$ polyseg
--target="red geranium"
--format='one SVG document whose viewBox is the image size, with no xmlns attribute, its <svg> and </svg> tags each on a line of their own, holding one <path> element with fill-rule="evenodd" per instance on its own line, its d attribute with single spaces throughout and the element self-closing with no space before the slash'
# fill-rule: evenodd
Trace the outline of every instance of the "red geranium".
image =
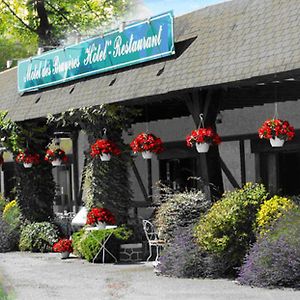
<svg viewBox="0 0 300 300">
<path fill-rule="evenodd" d="M 61 239 L 53 245 L 53 251 L 56 252 L 67 252 L 71 253 L 73 252 L 72 241 L 68 239 Z"/>
<path fill-rule="evenodd" d="M 115 217 L 114 216 L 108 209 L 104 208 L 92 208 L 89 212 L 87 216 L 87 220 L 86 224 L 91 225 L 92 225 L 98 222 L 104 222 L 112 225 L 116 223 Z"/>
<path fill-rule="evenodd" d="M 295 132 L 294 127 L 290 125 L 288 121 L 284 121 L 280 119 L 267 119 L 259 129 L 258 132 L 259 136 L 262 140 L 264 137 L 265 139 L 269 139 L 277 137 L 280 139 L 287 141 L 287 140 L 291 140 L 295 136 Z"/>
<path fill-rule="evenodd" d="M 186 137 L 187 146 L 190 147 L 191 147 L 196 143 L 204 143 L 213 144 L 217 145 L 221 143 L 221 139 L 220 137 L 212 128 L 208 127 L 206 128 L 200 128 L 192 131 L 191 134 Z"/>
<path fill-rule="evenodd" d="M 142 133 L 140 133 L 130 144 L 131 149 L 132 147 L 133 152 L 140 152 L 149 151 L 157 154 L 162 152 L 164 150 L 163 148 L 163 144 L 160 138 L 159 138 L 152 134 Z"/>
<path fill-rule="evenodd" d="M 66 155 L 64 151 L 62 149 L 58 148 L 57 148 L 53 150 L 51 149 L 47 149 L 45 157 L 45 160 L 51 162 L 58 159 L 63 160 L 61 161 L 66 162 L 68 160 Z"/>
<path fill-rule="evenodd" d="M 40 160 L 40 158 L 39 154 L 30 152 L 28 149 L 23 150 L 25 151 L 20 151 L 18 155 L 17 155 L 15 160 L 16 160 L 17 163 L 22 163 L 31 164 L 29 163 L 35 164 L 39 164 Z"/>
<path fill-rule="evenodd" d="M 98 157 L 102 154 L 107 154 L 120 155 L 121 153 L 120 149 L 116 146 L 116 144 L 109 140 L 105 139 L 99 139 L 92 145 L 91 146 L 91 151 L 90 153 L 92 157 Z"/>
</svg>

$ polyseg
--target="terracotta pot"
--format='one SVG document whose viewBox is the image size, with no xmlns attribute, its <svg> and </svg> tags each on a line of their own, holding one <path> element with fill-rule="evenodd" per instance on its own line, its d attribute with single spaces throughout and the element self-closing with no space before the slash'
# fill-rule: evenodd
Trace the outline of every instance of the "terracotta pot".
<svg viewBox="0 0 300 300">
<path fill-rule="evenodd" d="M 153 153 L 149 151 L 143 151 L 142 153 L 142 157 L 145 159 L 151 159 L 153 155 Z"/>
<path fill-rule="evenodd" d="M 55 166 L 60 166 L 62 162 L 61 161 L 60 159 L 56 159 L 52 161 L 52 165 Z"/>
<path fill-rule="evenodd" d="M 109 153 L 104 153 L 100 155 L 100 157 L 101 161 L 110 161 L 111 157 L 111 154 Z"/>
<path fill-rule="evenodd" d="M 271 146 L 274 147 L 281 147 L 283 146 L 285 141 L 277 137 L 273 138 L 271 138 L 270 141 Z"/>
<path fill-rule="evenodd" d="M 198 153 L 204 153 L 208 152 L 210 145 L 211 144 L 205 143 L 196 143 L 196 148 Z"/>
</svg>

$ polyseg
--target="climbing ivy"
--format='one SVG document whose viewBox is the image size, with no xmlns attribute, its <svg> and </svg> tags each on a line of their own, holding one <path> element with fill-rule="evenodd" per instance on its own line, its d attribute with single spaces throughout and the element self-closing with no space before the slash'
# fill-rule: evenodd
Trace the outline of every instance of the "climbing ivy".
<svg viewBox="0 0 300 300">
<path fill-rule="evenodd" d="M 88 209 L 94 206 L 102 206 L 108 208 L 116 215 L 118 222 L 126 222 L 129 204 L 132 197 L 132 193 L 130 186 L 127 165 L 129 157 L 128 153 L 122 139 L 122 130 L 128 128 L 132 121 L 133 117 L 137 115 L 137 111 L 118 105 L 101 105 L 94 107 L 84 107 L 77 109 L 71 109 L 57 116 L 48 115 L 48 123 L 54 124 L 58 127 L 67 127 L 74 126 L 84 131 L 87 136 L 90 145 L 94 143 L 98 138 L 102 138 L 103 128 L 107 128 L 107 138 L 113 140 L 122 150 L 121 156 L 117 157 L 113 157 L 109 163 L 100 161 L 96 158 L 92 159 L 89 153 L 85 153 L 85 164 L 83 173 L 84 183 L 83 201 Z"/>
<path fill-rule="evenodd" d="M 50 164 L 41 159 L 39 164 L 30 169 L 25 169 L 22 165 L 15 164 L 15 180 L 16 184 L 15 191 L 17 197 L 24 216 L 31 221 L 43 221 L 47 220 L 53 216 L 53 203 L 55 192 L 55 184 L 53 178 Z M 13 154 L 14 159 L 19 151 L 23 151 L 27 148 L 34 152 L 39 154 L 42 159 L 45 154 L 45 150 L 50 140 L 51 134 L 51 128 L 46 123 L 46 119 L 41 119 L 33 121 L 15 122 L 8 118 L 6 111 L 0 111 L 0 139 L 4 147 Z"/>
</svg>

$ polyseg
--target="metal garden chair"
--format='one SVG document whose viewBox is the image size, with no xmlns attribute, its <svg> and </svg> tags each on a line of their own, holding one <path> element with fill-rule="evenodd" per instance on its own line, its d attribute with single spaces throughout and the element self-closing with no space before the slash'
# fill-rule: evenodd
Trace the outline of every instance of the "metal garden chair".
<svg viewBox="0 0 300 300">
<path fill-rule="evenodd" d="M 149 256 L 146 261 L 148 262 L 149 260 L 152 256 L 152 247 L 156 247 L 156 256 L 155 261 L 157 261 L 159 256 L 160 252 L 165 244 L 165 241 L 158 238 L 158 235 L 153 224 L 149 221 L 147 220 L 143 220 L 143 228 L 148 242 L 149 248 Z"/>
</svg>

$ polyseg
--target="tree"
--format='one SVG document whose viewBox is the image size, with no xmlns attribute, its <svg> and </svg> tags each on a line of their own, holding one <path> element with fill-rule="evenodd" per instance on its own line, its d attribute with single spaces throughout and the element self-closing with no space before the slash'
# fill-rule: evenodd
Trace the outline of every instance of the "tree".
<svg viewBox="0 0 300 300">
<path fill-rule="evenodd" d="M 37 46 L 44 47 L 46 50 L 65 44 L 67 39 L 73 36 L 81 36 L 92 35 L 102 33 L 113 20 L 117 20 L 126 13 L 133 4 L 134 0 L 0 0 L 0 70 L 4 68 L 3 62 L 10 58 L 11 53 L 6 53 L 5 49 L 12 49 L 15 53 L 14 58 L 20 58 L 32 55 L 36 50 Z"/>
</svg>

